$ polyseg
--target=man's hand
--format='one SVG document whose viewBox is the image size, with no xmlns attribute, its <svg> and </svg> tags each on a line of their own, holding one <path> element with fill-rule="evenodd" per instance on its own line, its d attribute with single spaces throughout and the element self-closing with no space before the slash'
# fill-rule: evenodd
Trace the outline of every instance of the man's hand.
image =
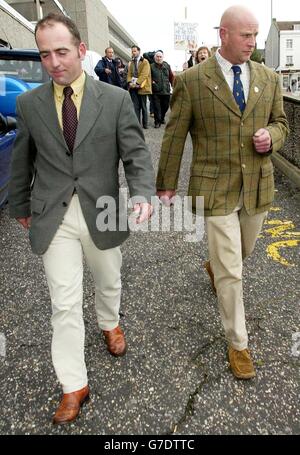
<svg viewBox="0 0 300 455">
<path fill-rule="evenodd" d="M 113 72 L 108 68 L 105 68 L 105 73 L 109 75 L 110 74 Z"/>
<path fill-rule="evenodd" d="M 31 221 L 32 217 L 30 216 L 31 217 L 17 218 L 17 220 L 25 229 L 29 229 L 31 225 Z"/>
<path fill-rule="evenodd" d="M 174 190 L 158 190 L 157 193 L 158 198 L 159 198 L 164 205 L 168 206 L 172 205 L 173 201 L 172 199 L 176 196 L 176 191 Z"/>
<path fill-rule="evenodd" d="M 153 212 L 153 206 L 150 204 L 145 202 L 143 203 L 136 203 L 133 208 L 134 213 L 138 214 L 137 219 L 136 217 L 135 221 L 137 224 L 141 224 L 142 223 L 150 218 Z"/>
<path fill-rule="evenodd" d="M 271 136 L 270 135 L 269 131 L 263 128 L 261 129 L 260 129 L 255 133 L 253 137 L 253 141 L 255 148 L 258 153 L 265 153 L 270 151 L 272 144 Z"/>
</svg>

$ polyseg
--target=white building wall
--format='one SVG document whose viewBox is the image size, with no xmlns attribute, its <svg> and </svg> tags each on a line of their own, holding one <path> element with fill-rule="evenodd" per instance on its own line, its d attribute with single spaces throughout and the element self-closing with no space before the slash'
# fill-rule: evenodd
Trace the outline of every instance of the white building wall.
<svg viewBox="0 0 300 455">
<path fill-rule="evenodd" d="M 280 66 L 281 70 L 285 69 L 296 70 L 300 70 L 300 31 L 280 31 Z M 293 66 L 287 66 L 287 56 L 293 56 Z M 287 48 L 287 40 L 293 40 L 293 49 Z"/>
</svg>

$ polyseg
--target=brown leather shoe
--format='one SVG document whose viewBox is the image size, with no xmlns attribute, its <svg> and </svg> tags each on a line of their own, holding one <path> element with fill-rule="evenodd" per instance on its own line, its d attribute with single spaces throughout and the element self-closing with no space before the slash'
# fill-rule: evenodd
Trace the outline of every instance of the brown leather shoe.
<svg viewBox="0 0 300 455">
<path fill-rule="evenodd" d="M 75 420 L 79 414 L 82 405 L 89 400 L 89 387 L 85 385 L 85 387 L 77 391 L 70 393 L 64 394 L 57 410 L 53 418 L 53 424 L 66 424 Z"/>
<path fill-rule="evenodd" d="M 233 373 L 237 378 L 242 379 L 249 379 L 255 377 L 256 375 L 252 360 L 248 348 L 241 351 L 236 350 L 229 346 L 229 359 L 231 368 Z"/>
<path fill-rule="evenodd" d="M 210 262 L 208 261 L 206 262 L 205 262 L 204 266 L 210 278 L 211 282 L 212 288 L 215 294 L 217 294 L 216 289 L 214 283 L 214 275 L 210 265 Z"/>
<path fill-rule="evenodd" d="M 124 334 L 119 325 L 115 329 L 108 331 L 103 330 L 103 332 L 107 346 L 108 351 L 114 356 L 119 357 L 125 355 L 127 349 L 127 345 Z"/>
</svg>

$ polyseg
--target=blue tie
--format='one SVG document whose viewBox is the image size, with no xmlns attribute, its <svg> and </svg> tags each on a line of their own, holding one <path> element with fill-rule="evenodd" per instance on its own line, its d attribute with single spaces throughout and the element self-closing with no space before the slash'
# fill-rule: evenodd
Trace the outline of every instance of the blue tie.
<svg viewBox="0 0 300 455">
<path fill-rule="evenodd" d="M 241 70 L 240 66 L 236 65 L 235 64 L 232 68 L 234 75 L 233 95 L 242 113 L 244 112 L 246 105 L 243 86 L 240 78 Z"/>
</svg>

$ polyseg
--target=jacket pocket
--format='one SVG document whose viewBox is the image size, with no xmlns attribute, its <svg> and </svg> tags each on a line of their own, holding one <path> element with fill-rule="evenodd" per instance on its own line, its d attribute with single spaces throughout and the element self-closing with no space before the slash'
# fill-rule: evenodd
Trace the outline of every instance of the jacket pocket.
<svg viewBox="0 0 300 455">
<path fill-rule="evenodd" d="M 219 166 L 208 166 L 208 165 L 201 168 L 193 168 L 191 174 L 189 185 L 189 193 L 193 199 L 193 207 L 195 207 L 196 202 L 195 198 L 198 196 L 204 196 L 204 210 L 210 210 L 213 208 L 215 197 L 215 190 L 217 179 L 219 175 Z"/>
<path fill-rule="evenodd" d="M 39 214 L 40 214 L 43 212 L 45 205 L 45 201 L 39 199 L 33 198 L 32 197 L 31 204 L 31 209 L 32 213 Z"/>
<path fill-rule="evenodd" d="M 258 207 L 262 207 L 272 203 L 274 196 L 274 169 L 272 164 L 273 163 L 269 162 L 262 165 L 261 168 L 259 184 L 258 193 Z"/>
</svg>

